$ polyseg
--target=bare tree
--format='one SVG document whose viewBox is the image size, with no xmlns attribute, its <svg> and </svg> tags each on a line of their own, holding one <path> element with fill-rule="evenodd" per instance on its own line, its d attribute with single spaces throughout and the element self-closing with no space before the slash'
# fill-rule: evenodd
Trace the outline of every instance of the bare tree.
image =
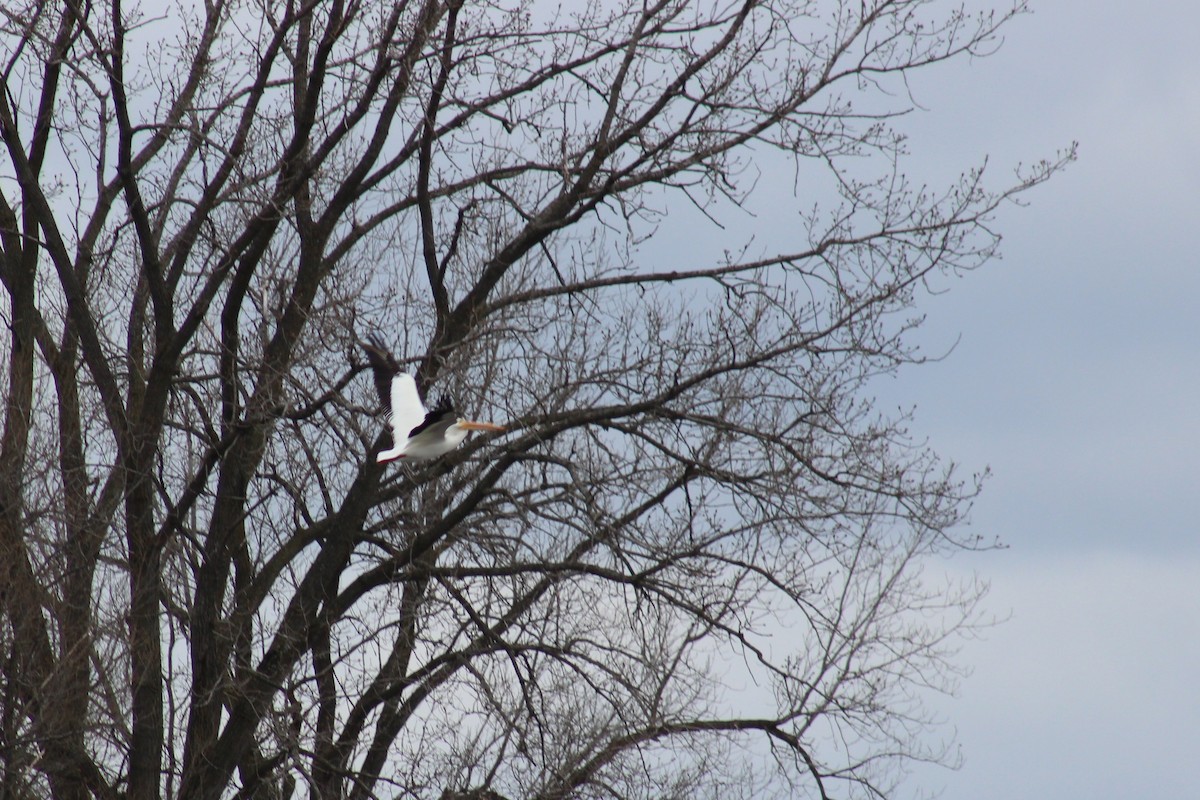
<svg viewBox="0 0 1200 800">
<path fill-rule="evenodd" d="M 1055 173 L 1071 152 L 989 189 L 982 168 L 937 191 L 904 177 L 904 141 L 889 121 L 912 107 L 903 88 L 913 70 L 992 49 L 998 29 L 1025 4 L 973 16 L 928 0 L 746 0 L 549 4 L 423 0 L 298 0 L 134 5 L 28 1 L 3 8 L 0 196 L 4 425 L 0 454 L 0 795 L 7 798 L 425 797 L 460 798 L 886 796 L 907 762 L 944 756 L 921 708 L 921 693 L 952 684 L 956 637 L 976 623 L 980 587 L 925 583 L 922 562 L 973 542 L 957 527 L 979 485 L 907 436 L 907 418 L 875 409 L 865 384 L 914 360 L 912 310 L 931 278 L 983 264 L 998 244 L 988 220 L 997 206 Z M 357 342 L 374 331 L 431 387 L 510 425 L 507 435 L 477 437 L 443 460 L 412 467 L 375 464 L 386 437 Z M 714 220 L 752 199 L 756 161 L 796 169 L 795 223 L 778 251 L 693 228 L 733 245 L 705 261 L 647 259 L 641 246 L 687 211 Z"/>
</svg>

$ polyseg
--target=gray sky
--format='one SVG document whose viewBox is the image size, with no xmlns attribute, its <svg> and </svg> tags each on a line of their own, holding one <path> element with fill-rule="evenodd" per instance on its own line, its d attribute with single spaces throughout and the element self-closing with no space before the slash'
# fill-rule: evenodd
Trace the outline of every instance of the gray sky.
<svg viewBox="0 0 1200 800">
<path fill-rule="evenodd" d="M 913 435 L 926 435 L 935 451 L 958 462 L 966 475 L 990 466 L 993 473 L 972 513 L 973 530 L 1007 548 L 930 565 L 953 575 L 978 573 L 990 582 L 989 611 L 1008 620 L 965 646 L 960 660 L 974 669 L 957 696 L 934 705 L 956 731 L 966 765 L 959 771 L 922 767 L 904 798 L 939 794 L 948 800 L 1185 798 L 1200 796 L 1200 529 L 1195 509 L 1200 493 L 1200 279 L 1193 241 L 1200 226 L 1200 4 L 1192 0 L 1157 0 L 1139 5 L 1081 0 L 1031 0 L 1035 12 L 1014 20 L 999 51 L 990 57 L 941 65 L 912 76 L 910 86 L 923 109 L 898 122 L 911 136 L 912 156 L 902 167 L 913 179 L 943 186 L 987 155 L 992 188 L 1010 185 L 1013 167 L 1048 157 L 1078 141 L 1079 161 L 997 217 L 1004 258 L 959 279 L 947 279 L 948 292 L 922 299 L 917 310 L 929 314 L 918 339 L 931 356 L 955 348 L 946 360 L 909 370 L 879 386 L 881 406 L 917 407 Z M 770 215 L 772 193 L 787 192 L 765 168 L 751 204 L 761 215 L 745 223 L 760 244 L 788 223 Z M 709 240 L 665 237 L 676 260 L 706 260 Z M 1000 5 L 1005 0 L 971 0 L 969 6 Z"/>
<path fill-rule="evenodd" d="M 929 110 L 911 122 L 919 172 L 969 164 L 975 155 L 990 154 L 993 168 L 1046 156 L 1074 139 L 1080 141 L 1080 160 L 1063 175 L 1030 195 L 1031 207 L 1003 212 L 1004 259 L 954 283 L 950 292 L 922 304 L 930 319 L 921 339 L 935 352 L 963 337 L 950 359 L 906 373 L 888 390 L 917 405 L 917 424 L 936 449 L 972 470 L 990 465 L 995 473 L 973 513 L 974 529 L 1007 542 L 1009 550 L 951 561 L 947 569 L 980 572 L 991 580 L 990 608 L 1012 619 L 966 647 L 962 657 L 976 669 L 957 699 L 938 706 L 956 725 L 967 762 L 961 772 L 922 771 L 920 780 L 950 799 L 1195 797 L 1200 789 L 1200 533 L 1194 508 L 1200 497 L 1200 332 L 1200 275 L 1192 242 L 1200 224 L 1200 64 L 1196 48 L 1200 3 L 1162 0 L 1138 6 L 1082 0 L 1034 0 L 1035 13 L 1015 21 L 998 55 L 923 76 L 916 82 L 917 97 Z"/>
</svg>

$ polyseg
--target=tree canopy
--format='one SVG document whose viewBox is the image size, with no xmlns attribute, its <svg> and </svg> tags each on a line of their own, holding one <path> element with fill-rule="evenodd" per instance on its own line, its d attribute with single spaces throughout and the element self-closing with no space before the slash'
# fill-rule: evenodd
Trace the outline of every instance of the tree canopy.
<svg viewBox="0 0 1200 800">
<path fill-rule="evenodd" d="M 907 415 L 876 407 L 868 382 L 921 359 L 910 338 L 930 279 L 980 266 L 996 253 L 993 211 L 1060 170 L 1070 150 L 996 185 L 980 165 L 940 188 L 905 175 L 905 141 L 894 120 L 914 106 L 904 88 L 914 70 L 989 52 L 1023 3 L 975 14 L 932 0 L 655 0 L 557 5 L 510 0 L 210 0 L 164 4 L 10 2 L 0 17 L 0 255 L 3 418 L 0 471 L 0 796 L 16 798 L 436 798 L 885 797 L 910 761 L 946 758 L 920 698 L 953 685 L 957 638 L 979 622 L 980 585 L 950 586 L 922 577 L 926 559 L 976 543 L 960 525 L 980 484 L 909 434 Z M 426 388 L 508 425 L 426 465 L 377 465 L 388 439 L 359 342 L 375 333 Z M 757 245 L 751 225 L 722 231 L 722 215 L 747 203 L 780 163 L 795 171 L 789 227 Z M 673 259 L 663 236 L 735 243 Z"/>
</svg>

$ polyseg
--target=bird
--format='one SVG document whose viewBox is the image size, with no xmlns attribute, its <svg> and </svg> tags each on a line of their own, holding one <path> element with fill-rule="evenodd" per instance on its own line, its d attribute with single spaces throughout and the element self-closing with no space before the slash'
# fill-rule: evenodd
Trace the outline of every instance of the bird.
<svg viewBox="0 0 1200 800">
<path fill-rule="evenodd" d="M 504 432 L 506 427 L 492 423 L 471 421 L 458 417 L 450 398 L 443 395 L 433 408 L 427 410 L 422 401 L 414 376 L 402 370 L 396 360 L 377 338 L 372 336 L 370 342 L 360 342 L 373 373 L 374 383 L 383 407 L 388 410 L 393 446 L 376 454 L 376 462 L 384 463 L 402 459 L 413 461 L 433 459 L 452 451 L 462 443 L 471 431 Z"/>
</svg>

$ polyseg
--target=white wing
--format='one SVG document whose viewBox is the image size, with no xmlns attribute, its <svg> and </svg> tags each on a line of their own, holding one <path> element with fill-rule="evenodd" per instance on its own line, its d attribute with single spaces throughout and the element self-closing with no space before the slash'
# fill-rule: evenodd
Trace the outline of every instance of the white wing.
<svg viewBox="0 0 1200 800">
<path fill-rule="evenodd" d="M 393 447 L 398 448 L 402 447 L 408 438 L 410 431 L 424 421 L 427 412 L 421 401 L 413 376 L 406 373 L 396 373 L 392 379 L 390 400 L 391 408 L 391 423 L 393 434 Z"/>
</svg>

